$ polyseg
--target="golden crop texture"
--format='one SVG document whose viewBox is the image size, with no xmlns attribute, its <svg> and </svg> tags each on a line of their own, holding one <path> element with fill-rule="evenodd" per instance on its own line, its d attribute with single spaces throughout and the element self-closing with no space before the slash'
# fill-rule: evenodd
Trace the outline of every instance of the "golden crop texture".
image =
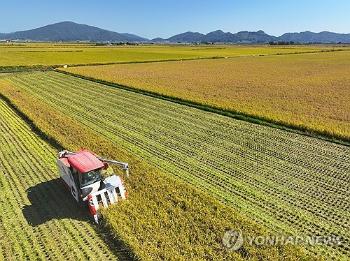
<svg viewBox="0 0 350 261">
<path fill-rule="evenodd" d="M 266 55 L 282 53 L 293 53 L 327 51 L 335 49 L 342 49 L 345 47 L 321 46 L 303 46 L 281 47 L 277 46 L 273 47 L 267 46 L 184 46 L 151 45 L 131 46 L 98 46 L 78 44 L 18 44 L 12 45 L 0 44 L 0 69 L 4 66 L 19 66 L 81 64 L 93 64 L 116 63 L 168 60 L 192 59 L 218 57 L 231 57 L 253 55 Z"/>
<path fill-rule="evenodd" d="M 8 97 L 14 105 L 29 117 L 31 121 L 48 136 L 56 140 L 67 149 L 77 150 L 83 147 L 102 155 L 119 159 L 130 163 L 131 171 L 130 179 L 124 179 L 127 184 L 129 195 L 128 199 L 107 209 L 103 213 L 105 222 L 111 234 L 126 246 L 127 251 L 138 260 L 243 260 L 245 255 L 252 259 L 279 260 L 286 258 L 297 260 L 306 254 L 302 249 L 292 246 L 256 246 L 245 243 L 241 252 L 229 251 L 222 245 L 222 237 L 226 229 L 242 230 L 246 236 L 269 235 L 267 230 L 242 214 L 236 209 L 228 207 L 184 182 L 174 178 L 165 172 L 153 167 L 137 155 L 132 154 L 124 149 L 120 143 L 116 143 L 80 122 L 70 115 L 60 112 L 27 91 L 5 82 L 0 81 L 0 92 Z M 65 209 L 63 204 L 74 205 L 74 198 L 69 203 L 69 194 L 62 188 L 52 185 L 59 195 L 65 194 L 64 201 L 59 202 L 64 213 L 79 211 L 78 206 Z M 77 249 L 85 251 L 79 255 L 90 254 L 87 258 L 106 259 L 86 252 L 89 245 Z M 20 212 L 19 206 L 9 206 L 12 212 Z M 19 242 L 28 245 L 25 240 L 27 235 L 23 235 Z M 42 203 L 46 208 L 55 209 L 56 205 L 46 205 Z M 70 81 L 75 78 L 58 75 Z M 48 161 L 54 164 L 55 159 L 51 157 Z M 16 217 L 11 216 L 7 223 Z M 33 160 L 33 164 L 41 164 Z M 51 225 L 48 221 L 43 225 Z M 0 239 L 3 237 L 0 229 Z M 80 240 L 77 234 L 76 241 Z M 0 166 L 2 162 L 0 157 Z"/>
<path fill-rule="evenodd" d="M 301 135 L 237 120 L 185 106 L 54 72 L 35 72 L 10 75 L 4 78 L 5 84 L 0 91 L 14 102 L 43 129 L 71 150 L 81 146 L 89 148 L 99 154 L 129 162 L 133 172 L 128 181 L 130 196 L 128 200 L 106 211 L 104 215 L 113 231 L 131 245 L 134 252 L 140 256 L 161 259 L 173 257 L 193 258 L 190 253 L 202 259 L 220 259 L 228 256 L 220 247 L 220 237 L 228 227 L 241 224 L 245 233 L 249 233 L 251 225 L 241 218 L 241 214 L 263 225 L 272 232 L 300 235 L 342 235 L 344 245 L 321 249 L 313 248 L 307 249 L 313 254 L 338 258 L 349 254 L 346 246 L 349 241 L 348 189 L 349 147 L 344 146 Z M 248 249 L 250 256 L 256 250 L 265 261 L 266 256 L 257 249 Z M 221 200 L 231 208 L 226 208 L 213 198 Z M 192 188 L 202 189 L 203 194 Z"/>
<path fill-rule="evenodd" d="M 241 57 L 229 59 L 203 60 L 153 63 L 76 67 L 66 69 L 66 71 L 165 95 L 180 98 L 223 109 L 260 117 L 279 123 L 346 139 L 350 139 L 350 51 L 311 54 L 285 55 L 258 57 Z"/>
</svg>

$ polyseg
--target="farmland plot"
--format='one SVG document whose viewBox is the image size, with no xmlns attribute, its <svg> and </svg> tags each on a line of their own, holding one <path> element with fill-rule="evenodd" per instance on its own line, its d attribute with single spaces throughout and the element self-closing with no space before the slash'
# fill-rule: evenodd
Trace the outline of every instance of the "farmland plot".
<svg viewBox="0 0 350 261">
<path fill-rule="evenodd" d="M 132 174 L 128 179 L 124 176 L 130 196 L 127 200 L 113 206 L 103 211 L 104 228 L 112 235 L 113 239 L 118 238 L 118 242 L 122 242 L 123 247 L 118 245 L 118 249 L 126 249 L 118 254 L 124 254 L 140 260 L 186 260 L 190 259 L 207 260 L 241 260 L 246 258 L 268 260 L 277 260 L 284 259 L 297 260 L 306 255 L 302 247 L 286 246 L 260 246 L 244 244 L 239 251 L 230 251 L 222 245 L 222 237 L 227 229 L 241 229 L 246 236 L 261 235 L 268 236 L 269 232 L 261 226 L 237 212 L 237 210 L 223 204 L 198 190 L 189 184 L 181 181 L 151 166 L 134 155 L 127 152 L 118 145 L 86 128 L 75 120 L 67 115 L 54 110 L 50 106 L 0 80 L 0 91 L 10 97 L 9 104 L 20 109 L 20 116 L 28 119 L 43 136 L 55 144 L 74 151 L 83 148 L 88 148 L 99 154 L 113 158 L 117 155 L 119 159 L 130 163 L 132 167 Z"/>
<path fill-rule="evenodd" d="M 298 235 L 318 235 L 327 236 L 334 234 L 342 237 L 342 245 L 335 246 L 310 247 L 309 252 L 322 253 L 324 250 L 327 257 L 349 258 L 350 222 L 349 204 L 350 200 L 350 148 L 291 133 L 243 122 L 122 90 L 107 88 L 102 85 L 53 72 L 45 73 L 17 74 L 7 79 L 16 86 L 51 106 L 53 110 L 59 111 L 72 117 L 84 126 L 117 144 L 122 145 L 136 155 L 169 173 L 196 186 L 209 194 L 238 209 L 243 213 L 276 232 Z"/>
<path fill-rule="evenodd" d="M 193 61 L 97 66 L 74 67 L 63 70 L 77 74 L 128 86 L 150 92 L 182 99 L 221 109 L 250 115 L 285 125 L 318 132 L 334 137 L 338 137 L 350 140 L 350 93 L 349 89 L 350 75 L 350 52 L 338 52 L 260 57 L 241 57 L 233 59 L 199 60 Z"/>
<path fill-rule="evenodd" d="M 222 244 L 222 237 L 227 229 L 241 229 L 246 236 L 260 235 L 269 236 L 268 231 L 237 212 L 237 210 L 225 205 L 196 189 L 189 184 L 181 181 L 151 166 L 145 161 L 140 160 L 137 156 L 122 149 L 120 145 L 116 144 L 86 128 L 68 115 L 54 110 L 48 105 L 7 83 L 0 81 L 0 91 L 10 98 L 9 102 L 21 110 L 21 116 L 25 116 L 45 138 L 70 150 L 77 150 L 82 148 L 88 148 L 97 153 L 114 158 L 117 154 L 118 159 L 129 162 L 132 167 L 132 174 L 129 178 L 125 179 L 130 196 L 127 200 L 113 206 L 103 212 L 105 227 L 114 237 L 120 239 L 129 251 L 125 252 L 138 259 L 145 260 L 181 259 L 218 260 L 226 259 L 233 260 L 251 259 L 274 260 L 286 259 L 297 260 L 306 255 L 301 247 L 287 246 L 260 246 L 244 244 L 239 251 L 229 251 Z M 172 233 L 164 233 L 168 230 Z"/>
<path fill-rule="evenodd" d="M 48 44 L 28 43 L 30 44 L 10 45 L 0 44 L 0 71 L 2 66 L 23 66 L 46 65 L 80 64 L 113 63 L 136 62 L 167 60 L 196 59 L 199 58 L 248 56 L 253 55 L 265 55 L 283 53 L 297 53 L 327 51 L 334 49 L 332 46 L 295 46 L 283 47 L 275 46 L 276 47 L 267 46 L 173 46 L 161 45 L 113 47 L 100 47 L 83 44 Z"/>
<path fill-rule="evenodd" d="M 85 260 L 93 257 L 100 260 L 104 259 L 108 260 L 117 258 L 115 254 L 98 234 L 95 229 L 86 219 L 86 214 L 81 211 L 59 181 L 55 163 L 55 151 L 46 143 L 31 131 L 27 124 L 18 117 L 16 113 L 0 100 L 0 206 L 0 260 Z"/>
</svg>

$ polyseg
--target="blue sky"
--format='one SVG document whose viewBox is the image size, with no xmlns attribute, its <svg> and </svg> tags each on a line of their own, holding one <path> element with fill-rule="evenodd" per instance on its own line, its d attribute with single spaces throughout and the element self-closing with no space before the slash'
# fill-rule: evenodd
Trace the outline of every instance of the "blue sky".
<svg viewBox="0 0 350 261">
<path fill-rule="evenodd" d="M 204 33 L 219 29 L 232 32 L 244 30 L 256 31 L 261 29 L 270 34 L 279 35 L 285 32 L 296 32 L 308 30 L 317 32 L 325 30 L 346 33 L 350 33 L 350 0 L 344 0 L 248 0 L 242 1 L 230 0 L 187 0 L 141 0 L 137 1 L 87 0 L 58 0 L 53 1 L 49 0 L 44 1 L 34 0 L 8 0 L 2 2 L 0 6 L 0 32 L 10 32 L 29 29 L 61 21 L 72 21 L 92 25 L 119 32 L 131 32 L 148 38 L 161 37 L 167 37 L 187 31 L 198 31 Z"/>
</svg>

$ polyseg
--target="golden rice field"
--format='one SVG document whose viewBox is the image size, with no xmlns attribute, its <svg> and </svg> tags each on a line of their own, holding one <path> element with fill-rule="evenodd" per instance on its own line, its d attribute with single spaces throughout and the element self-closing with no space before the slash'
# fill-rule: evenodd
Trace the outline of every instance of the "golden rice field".
<svg viewBox="0 0 350 261">
<path fill-rule="evenodd" d="M 89 148 L 99 154 L 129 162 L 132 170 L 128 185 L 130 196 L 128 200 L 106 211 L 104 215 L 113 232 L 131 247 L 137 256 L 159 260 L 173 259 L 237 260 L 239 255 L 228 256 L 220 243 L 226 227 L 242 225 L 244 232 L 258 233 L 258 229 L 239 215 L 245 216 L 264 226 L 274 233 L 297 235 L 336 235 L 341 237 L 341 244 L 336 246 L 307 247 L 310 256 L 339 259 L 349 257 L 349 192 L 350 148 L 309 137 L 233 119 L 209 112 L 100 84 L 55 72 L 14 73 L 0 81 L 0 92 L 7 97 L 46 133 L 60 142 L 63 146 L 72 150 L 82 147 Z M 280 253 L 287 259 L 285 249 L 280 252 L 275 249 L 245 248 L 251 260 L 282 260 Z M 231 208 L 227 208 L 212 199 L 218 199 Z M 196 191 L 193 187 L 202 190 L 203 194 Z"/>
<path fill-rule="evenodd" d="M 75 67 L 66 69 L 66 71 L 161 94 L 180 98 L 233 111 L 261 117 L 277 122 L 299 127 L 337 137 L 350 139 L 350 51 L 311 54 L 285 55 L 258 57 L 241 57 L 230 59 L 202 60 L 138 64 L 133 64 Z"/>
<path fill-rule="evenodd" d="M 206 111 L 211 109 L 242 114 L 350 141 L 350 49 L 323 45 L 315 46 L 119 46 L 101 47 L 88 44 L 35 44 L 0 45 L 0 73 L 0 95 L 0 242 L 0 260 L 85 260 L 89 259 L 186 260 L 347 260 L 349 253 L 350 232 L 349 191 L 350 147 L 274 128 L 254 124 Z M 57 151 L 63 147 L 70 150 L 86 148 L 109 158 L 114 158 L 130 163 L 131 173 L 129 178 L 124 177 L 129 193 L 128 199 L 102 211 L 103 221 L 101 226 L 93 225 L 84 210 L 79 208 L 61 186 L 55 163 Z M 246 237 L 268 237 L 275 234 L 298 236 L 337 236 L 341 240 L 340 244 L 309 245 L 249 244 Z M 239 251 L 229 251 L 223 240 L 226 230 L 242 231 L 246 239 Z M 202 110 L 134 92 L 150 93 L 154 96 L 200 105 Z M 69 65 L 65 71 L 80 77 L 67 76 L 62 72 L 40 72 L 42 66 L 49 70 L 63 64 Z M 12 73 L 17 68 L 28 72 Z M 98 80 L 114 84 L 100 84 Z M 86 66 L 73 67 L 74 63 Z"/>
<path fill-rule="evenodd" d="M 317 253 L 306 253 L 302 247 L 288 245 L 276 246 L 249 245 L 246 241 L 240 251 L 230 251 L 222 245 L 222 238 L 226 230 L 231 229 L 242 230 L 246 236 L 268 236 L 272 233 L 236 209 L 224 205 L 212 197 L 201 192 L 186 182 L 178 180 L 159 168 L 155 168 L 138 154 L 131 153 L 124 148 L 121 143 L 107 137 L 78 121 L 71 115 L 65 114 L 55 109 L 35 95 L 2 80 L 0 80 L 0 93 L 6 96 L 16 108 L 20 110 L 45 135 L 67 149 L 77 150 L 83 147 L 110 158 L 116 158 L 128 162 L 131 167 L 131 174 L 128 180 L 124 177 L 129 193 L 128 199 L 103 211 L 105 229 L 116 238 L 116 242 L 107 236 L 106 241 L 111 243 L 111 250 L 101 242 L 102 233 L 95 235 L 86 221 L 88 214 L 80 211 L 74 200 L 59 183 L 55 160 L 56 151 L 43 140 L 34 143 L 29 137 L 36 136 L 22 119 L 0 98 L 0 134 L 0 185 L 5 187 L 4 201 L 0 199 L 0 207 L 8 208 L 0 217 L 0 260 L 11 260 L 12 255 L 19 260 L 46 260 L 112 260 L 130 258 L 137 260 L 243 260 L 248 258 L 254 260 L 297 260 L 308 257 L 313 258 Z M 39 74 L 17 74 L 28 80 L 35 80 L 30 85 L 34 87 L 36 81 L 41 78 Z M 52 72 L 44 75 L 55 75 L 74 82 L 67 85 L 74 88 L 76 79 Z M 28 222 L 34 219 L 40 226 L 32 228 Z M 48 76 L 46 84 L 56 89 L 55 85 Z M 88 82 L 80 80 L 81 86 L 85 86 Z M 27 178 L 20 182 L 18 175 Z M 77 246 L 73 253 L 71 244 Z M 67 240 L 67 246 L 62 244 L 63 240 Z M 119 240 L 123 244 L 117 248 Z M 67 251 L 60 252 L 65 246 Z M 6 235 L 10 235 L 11 239 L 6 239 Z M 13 124 L 13 131 L 8 130 Z"/>
<path fill-rule="evenodd" d="M 0 67 L 9 66 L 59 65 L 68 64 L 95 64 L 114 63 L 137 62 L 168 60 L 195 59 L 202 58 L 225 57 L 232 57 L 250 55 L 265 55 L 283 53 L 315 52 L 323 50 L 343 49 L 346 47 L 336 47 L 323 45 L 321 46 L 290 46 L 286 47 L 276 46 L 216 46 L 182 46 L 152 45 L 130 46 L 96 46 L 84 44 L 53 44 L 36 43 L 32 44 L 16 44 L 14 45 L 0 44 Z"/>
</svg>

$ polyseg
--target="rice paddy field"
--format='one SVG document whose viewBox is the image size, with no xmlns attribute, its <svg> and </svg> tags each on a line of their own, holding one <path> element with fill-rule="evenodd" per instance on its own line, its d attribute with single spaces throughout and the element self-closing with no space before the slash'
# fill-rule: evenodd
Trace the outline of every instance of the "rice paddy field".
<svg viewBox="0 0 350 261">
<path fill-rule="evenodd" d="M 229 111 L 237 112 L 309 131 L 323 134 L 332 137 L 350 140 L 350 93 L 349 89 L 350 75 L 350 51 L 341 52 L 329 52 L 306 54 L 257 57 L 238 57 L 230 59 L 202 60 L 138 64 L 73 67 L 64 70 L 72 73 L 127 86 L 163 95 L 182 99 Z"/>
<path fill-rule="evenodd" d="M 264 55 L 284 53 L 317 52 L 343 49 L 346 47 L 320 46 L 299 46 L 285 47 L 253 46 L 175 46 L 144 45 L 138 46 L 97 46 L 85 44 L 31 44 L 0 44 L 0 67 L 32 66 L 39 65 L 50 65 L 93 64 L 135 62 L 155 61 L 164 60 L 175 60 L 205 58 L 222 57 L 229 57 L 257 55 Z"/>
<path fill-rule="evenodd" d="M 122 144 L 117 143 L 85 126 L 69 115 L 64 114 L 34 96 L 29 95 L 22 89 L 16 89 L 0 80 L 1 93 L 6 94 L 11 100 L 4 99 L 6 103 L 1 100 L 1 139 L 0 156 L 2 196 L 0 203 L 4 210 L 1 215 L 0 238 L 1 254 L 5 260 L 18 259 L 45 259 L 64 260 L 75 259 L 114 260 L 118 258 L 122 260 L 187 260 L 191 259 L 206 260 L 241 260 L 246 259 L 281 260 L 285 258 L 296 260 L 306 255 L 305 251 L 300 248 L 291 246 L 257 246 L 244 244 L 238 252 L 231 252 L 222 246 L 222 237 L 227 229 L 242 230 L 248 236 L 269 235 L 267 230 L 242 214 L 194 188 L 189 184 L 176 179 L 157 168 L 153 168 L 144 160 L 135 154 L 122 150 Z M 77 150 L 82 147 L 90 149 L 97 153 L 129 162 L 132 167 L 131 177 L 125 180 L 130 194 L 129 199 L 103 211 L 104 225 L 94 226 L 88 220 L 88 214 L 80 210 L 74 200 L 60 184 L 55 164 L 55 155 L 60 146 L 72 150 Z M 100 241 L 99 236 L 111 244 L 110 251 Z M 35 133 L 52 144 L 53 148 L 38 137 Z M 26 125 L 22 117 L 31 125 Z M 96 228 L 95 234 L 90 227 Z"/>
<path fill-rule="evenodd" d="M 350 259 L 350 147 L 346 145 L 350 138 L 350 46 L 328 45 L 267 46 L 261 45 L 172 45 L 106 46 L 83 43 L 0 43 L 0 156 L 0 260 L 87 260 L 346 260 Z M 85 209 L 79 208 L 60 182 L 55 163 L 57 151 L 64 148 L 75 151 L 85 147 L 105 157 L 129 162 L 132 176 L 124 179 L 130 195 L 127 200 L 102 211 L 103 221 L 99 226 L 93 224 Z M 223 245 L 223 236 L 228 230 L 241 231 L 245 238 L 279 236 L 307 237 L 320 236 L 340 239 L 339 244 L 292 245 L 249 244 L 246 239 L 238 251 L 230 251 Z M 63 65 L 69 68 L 52 70 Z"/>
<path fill-rule="evenodd" d="M 88 221 L 85 211 L 78 209 L 76 204 L 66 192 L 58 177 L 58 173 L 55 165 L 56 151 L 31 130 L 31 129 L 4 101 L 0 100 L 0 196 L 0 260 L 86 260 L 93 256 L 97 259 L 116 259 L 123 256 L 123 252 L 109 244 L 95 226 Z"/>
<path fill-rule="evenodd" d="M 8 74 L 1 78 L 2 85 L 0 92 L 7 97 L 53 137 L 64 137 L 64 131 L 56 114 L 60 114 L 61 122 L 71 122 L 77 125 L 77 137 L 73 137 L 76 146 L 89 141 L 80 136 L 87 132 L 108 141 L 107 146 L 92 147 L 101 150 L 105 147 L 119 147 L 126 151 L 124 155 L 134 155 L 136 162 L 147 162 L 150 166 L 173 178 L 175 184 L 190 184 L 191 188 L 167 187 L 166 179 L 160 174 L 160 180 L 150 179 L 143 171 L 144 179 L 159 193 L 147 195 L 141 188 L 145 187 L 138 174 L 130 184 L 139 201 L 129 200 L 128 207 L 118 206 L 126 211 L 111 211 L 105 214 L 109 226 L 139 254 L 147 258 L 146 249 L 162 258 L 162 250 L 179 249 L 174 242 L 181 243 L 189 252 L 194 242 L 188 243 L 186 237 L 181 240 L 172 237 L 168 242 L 161 237 L 154 241 L 147 233 L 166 231 L 181 231 L 180 235 L 196 231 L 196 222 L 206 231 L 215 231 L 215 225 L 222 231 L 234 223 L 234 219 L 224 224 L 228 212 L 212 212 L 214 208 L 236 210 L 234 217 L 244 216 L 255 223 L 238 222 L 252 228 L 249 233 L 258 231 L 253 223 L 265 228 L 270 232 L 292 235 L 336 235 L 342 238 L 342 244 L 306 247 L 308 258 L 347 259 L 350 254 L 350 215 L 349 211 L 350 193 L 350 147 L 344 146 L 297 134 L 233 119 L 209 112 L 85 80 L 55 72 Z M 223 252 L 211 249 L 208 257 L 208 249 L 195 245 L 191 251 L 201 258 L 212 259 L 225 257 Z M 264 260 L 282 259 L 278 250 L 259 249 L 258 256 Z M 158 223 L 152 222 L 154 204 L 166 212 L 158 212 L 164 220 L 164 227 L 157 227 Z M 214 223 L 206 223 L 199 216 L 192 220 L 190 213 L 201 212 L 196 207 L 201 205 L 199 199 L 206 200 L 201 213 Z M 168 205 L 174 194 L 167 197 L 167 192 L 174 191 L 185 191 L 175 203 Z M 143 209 L 144 217 L 131 206 L 142 206 L 141 198 L 152 198 Z M 204 236 L 199 228 L 201 241 L 218 242 L 218 234 Z M 186 200 L 193 186 L 201 191 L 190 204 Z M 185 226 L 173 226 L 171 215 L 179 218 L 184 214 L 182 222 L 190 222 Z M 235 60 L 220 60 L 223 68 Z M 127 215 L 130 221 L 116 229 L 121 221 L 125 220 Z M 234 257 L 248 257 L 241 253 L 231 253 Z M 131 236 L 127 231 L 137 232 L 138 237 Z M 250 256 L 257 249 L 246 249 Z M 172 212 L 170 216 L 166 214 L 167 205 Z M 220 200 L 224 206 L 216 205 L 215 200 Z M 220 249 L 219 244 L 215 243 L 211 247 Z M 171 244 L 169 248 L 160 242 Z"/>
</svg>

